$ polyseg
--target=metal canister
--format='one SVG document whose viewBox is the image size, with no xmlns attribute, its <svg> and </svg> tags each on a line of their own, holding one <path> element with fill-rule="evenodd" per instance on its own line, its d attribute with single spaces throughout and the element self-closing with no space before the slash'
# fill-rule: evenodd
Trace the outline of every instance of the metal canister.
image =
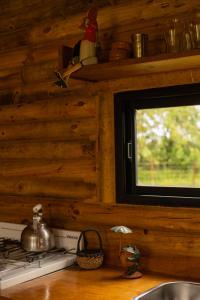
<svg viewBox="0 0 200 300">
<path fill-rule="evenodd" d="M 147 49 L 148 39 L 148 35 L 144 33 L 135 33 L 130 37 L 132 38 L 133 46 L 133 53 L 135 58 L 140 58 L 146 56 L 147 56 Z"/>
</svg>

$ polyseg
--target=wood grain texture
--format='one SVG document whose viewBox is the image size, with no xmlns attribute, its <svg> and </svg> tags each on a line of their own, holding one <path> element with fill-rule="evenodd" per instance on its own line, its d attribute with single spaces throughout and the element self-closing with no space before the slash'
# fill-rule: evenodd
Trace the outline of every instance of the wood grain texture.
<svg viewBox="0 0 200 300">
<path fill-rule="evenodd" d="M 2 195 L 0 200 L 1 206 L 0 216 L 2 221 L 12 221 L 20 223 L 26 216 L 31 218 L 32 210 L 32 206 L 39 201 L 44 205 L 46 211 L 45 216 L 50 224 L 59 228 L 68 226 L 71 229 L 78 229 L 81 223 L 85 227 L 93 225 L 95 227 L 108 230 L 108 234 L 114 238 L 119 239 L 118 235 L 115 235 L 108 229 L 113 226 L 116 222 L 119 224 L 126 224 L 134 229 L 143 231 L 144 237 L 148 235 L 148 231 L 151 232 L 155 231 L 160 232 L 160 234 L 169 232 L 174 233 L 180 236 L 184 234 L 196 238 L 199 233 L 199 208 L 180 208 L 160 207 L 127 205 L 105 204 L 91 203 L 86 205 L 79 201 L 74 201 L 70 202 L 66 201 L 61 201 L 55 198 L 48 198 L 25 196 L 24 198 L 13 196 Z M 18 215 L 15 214 L 15 210 L 21 207 L 23 208 Z M 56 205 L 58 208 L 58 214 L 54 212 Z M 167 244 L 161 246 L 167 251 Z M 154 251 L 158 251 L 156 246 Z M 131 238 L 134 236 L 134 232 L 131 236 Z M 9 203 L 9 211 L 7 209 Z"/>
<path fill-rule="evenodd" d="M 32 82 L 28 84 L 15 87 L 14 86 L 12 90 L 6 89 L 3 91 L 0 90 L 0 94 L 6 91 L 8 92 L 12 92 L 14 101 L 13 103 L 20 104 L 31 103 L 40 101 L 49 100 L 64 98 L 66 99 L 76 91 L 76 98 L 79 99 L 86 95 L 90 90 L 91 86 L 90 83 L 72 79 L 70 81 L 70 85 L 68 89 L 62 89 L 57 86 L 50 81 L 43 81 L 39 83 Z M 86 89 L 85 90 L 83 95 L 83 93 L 82 88 Z M 89 99 L 91 95 L 90 93 L 89 97 Z"/>
<path fill-rule="evenodd" d="M 157 74 L 142 74 L 128 78 L 111 80 L 93 84 L 85 83 L 75 80 L 70 80 L 70 88 L 66 91 L 54 86 L 53 70 L 58 66 L 58 49 L 63 43 L 72 46 L 83 34 L 78 28 L 89 4 L 83 1 L 74 1 L 70 4 L 63 0 L 49 1 L 44 5 L 37 0 L 25 3 L 21 0 L 14 0 L 15 4 L 10 0 L 0 3 L 3 8 L 0 13 L 0 102 L 5 105 L 0 105 L 0 220 L 20 223 L 31 218 L 32 206 L 39 202 L 44 205 L 45 217 L 49 224 L 56 227 L 81 230 L 86 227 L 94 227 L 99 230 L 102 236 L 105 254 L 105 264 L 119 265 L 118 255 L 119 237 L 111 232 L 109 228 L 117 224 L 130 226 L 134 230 L 133 234 L 125 237 L 123 242 L 136 244 L 142 252 L 142 270 L 188 277 L 188 270 L 193 270 L 189 273 L 193 279 L 199 279 L 200 260 L 199 241 L 200 232 L 199 209 L 116 205 L 115 184 L 113 93 L 128 90 L 141 90 L 149 88 L 195 83 L 200 83 L 200 69 L 194 65 L 180 70 L 170 70 Z M 163 33 L 169 20 L 175 15 L 179 17 L 185 13 L 190 17 L 193 10 L 199 9 L 199 0 L 171 0 L 166 2 L 141 0 L 131 1 L 116 1 L 111 5 L 105 0 L 100 8 L 98 18 L 102 48 L 108 52 L 112 42 L 117 39 L 129 41 L 133 32 L 148 32 L 150 52 L 156 54 L 163 52 Z M 32 290 L 34 299 L 40 294 Z M 31 299 L 28 291 L 26 299 Z M 80 285 L 75 288 L 80 291 Z M 42 297 L 46 290 L 42 290 Z"/>
<path fill-rule="evenodd" d="M 176 1 L 172 0 L 168 2 L 169 5 L 163 8 L 161 3 L 157 1 L 146 2 L 145 0 L 129 1 L 125 0 L 118 4 L 111 6 L 106 7 L 99 10 L 98 17 L 99 28 L 102 30 L 116 27 L 120 24 L 139 23 L 149 19 L 153 19 L 157 17 L 167 17 L 171 15 L 176 15 L 182 13 L 187 13 L 195 7 L 200 5 L 197 0 L 193 0 L 189 2 L 185 0 L 180 1 L 179 5 L 177 5 Z M 42 41 L 47 41 L 56 39 L 54 37 L 60 38 L 66 36 L 66 32 L 70 32 L 71 35 L 77 35 L 78 30 L 77 29 L 80 24 L 80 20 L 85 16 L 82 14 L 76 14 L 70 18 L 62 21 L 58 18 L 56 18 L 52 21 L 40 23 L 34 27 L 30 34 L 30 41 L 33 43 L 38 43 Z M 50 30 L 43 30 L 47 28 Z"/>
<path fill-rule="evenodd" d="M 6 106 L 0 107 L 0 124 L 20 122 L 46 121 L 59 120 L 66 120 L 78 118 L 89 117 L 93 117 L 96 111 L 95 104 L 95 97 L 89 97 L 84 95 L 78 97 L 74 96 L 67 96 L 63 98 L 55 98 L 51 100 L 46 100 L 40 101 L 30 104 L 18 104 L 14 106 Z"/>
<path fill-rule="evenodd" d="M 96 202 L 97 198 L 96 147 L 97 126 L 96 117 L 96 101 L 94 96 L 85 96 L 76 97 L 76 95 L 69 94 L 67 98 L 56 98 L 49 100 L 23 104 L 1 106 L 0 113 L 2 117 L 0 123 L 0 153 L 0 174 L 0 194 L 19 195 L 23 196 L 28 195 L 48 197 L 56 197 L 72 199 L 81 199 L 84 201 L 92 201 Z"/>
<path fill-rule="evenodd" d="M 5 177 L 11 177 L 10 179 L 21 176 L 40 179 L 41 178 L 49 178 L 57 180 L 60 179 L 68 181 L 79 180 L 84 182 L 95 183 L 96 181 L 96 173 L 95 160 L 84 160 L 79 157 L 78 161 L 74 159 L 62 160 L 64 159 L 57 160 L 53 160 L 35 159 L 37 160 L 31 159 L 27 160 L 23 159 L 13 160 L 9 159 L 8 161 L 0 160 L 1 167 L 0 172 L 0 176 Z"/>
<path fill-rule="evenodd" d="M 50 122 L 37 122 L 33 127 L 33 123 L 25 123 L 9 125 L 0 125 L 0 141 L 11 140 L 30 140 L 39 139 L 44 140 L 42 139 L 52 140 L 50 139 L 59 140 L 74 140 L 81 139 L 86 140 L 84 139 L 94 140 L 96 135 L 96 131 L 93 126 L 95 121 L 94 118 L 89 118 L 87 119 L 77 120 Z"/>
<path fill-rule="evenodd" d="M 48 222 L 53 226 L 75 229 L 80 229 L 93 226 L 101 231 L 103 239 L 107 264 L 119 264 L 117 253 L 118 253 L 119 237 L 111 233 L 109 227 L 118 224 L 124 224 L 134 229 L 134 233 L 125 239 L 124 243 L 136 243 L 142 252 L 142 266 L 144 270 L 148 270 L 181 276 L 188 275 L 188 268 L 192 266 L 193 278 L 199 278 L 199 242 L 197 237 L 200 233 L 198 228 L 199 220 L 199 209 L 189 209 L 150 207 L 140 207 L 121 205 L 111 205 L 115 202 L 114 189 L 114 175 L 113 168 L 114 164 L 113 121 L 113 101 L 112 92 L 123 87 L 127 89 L 138 89 L 158 86 L 171 85 L 175 82 L 180 84 L 184 82 L 193 82 L 195 74 L 197 82 L 199 79 L 197 70 L 189 73 L 155 75 L 127 80 L 119 80 L 98 85 L 92 85 L 91 90 L 99 88 L 99 107 L 95 106 L 99 114 L 99 128 L 98 137 L 101 156 L 96 155 L 99 161 L 99 179 L 100 199 L 96 198 L 96 188 L 93 183 L 85 184 L 82 177 L 78 185 L 74 176 L 74 182 L 60 180 L 51 178 L 52 170 L 47 165 L 43 168 L 34 164 L 21 169 L 13 168 L 10 160 L 10 174 L 1 178 L 0 182 L 1 199 L 1 210 L 0 219 L 8 221 L 20 222 L 31 217 L 31 207 L 39 201 L 44 204 Z M 65 121 L 41 121 L 37 119 L 34 124 L 28 122 L 32 115 L 27 114 L 26 122 L 20 122 L 20 118 L 12 125 L 5 124 L 5 126 L 15 127 L 15 135 L 34 131 L 41 124 L 54 124 L 49 132 L 59 127 L 65 129 Z M 89 128 L 96 137 L 97 125 L 93 116 Z M 41 138 L 48 139 L 47 126 L 41 129 Z M 71 172 L 77 176 L 78 164 L 72 166 Z M 49 170 L 50 178 L 41 175 L 44 170 Z M 67 140 L 73 139 L 72 134 L 68 130 Z M 15 198 L 7 196 L 11 193 L 20 196 Z M 84 122 L 90 120 L 84 117 L 79 119 Z M 33 134 L 28 138 L 33 145 Z M 32 179 L 34 171 L 38 174 L 36 178 Z M 93 203 L 99 199 L 103 204 Z M 90 136 L 91 131 L 87 131 L 85 136 Z M 26 124 L 30 125 L 29 130 L 25 129 Z M 16 215 L 15 210 L 20 210 L 20 214 Z M 19 143 L 24 143 L 19 136 Z M 76 139 L 80 140 L 80 136 L 76 135 Z M 50 201 L 51 196 L 57 198 Z M 21 175 L 26 173 L 26 179 Z M 39 136 L 34 134 L 37 141 Z M 32 104 L 26 104 L 28 106 L 32 108 Z M 87 170 L 86 177 L 90 175 Z M 73 117 L 69 122 L 74 122 Z M 56 139 L 56 133 L 52 137 Z M 33 148 L 37 156 L 37 150 Z M 89 201 L 93 204 L 85 204 Z M 63 200 L 58 200 L 59 196 Z M 72 96 L 71 101 L 74 101 Z"/>
<path fill-rule="evenodd" d="M 1 78 L 0 79 L 0 91 L 3 90 L 8 89 L 12 89 L 12 88 L 20 85 L 22 81 L 21 79 L 20 70 L 19 68 L 15 69 L 10 70 L 12 71 L 6 69 L 3 73 Z"/>
<path fill-rule="evenodd" d="M 6 52 L 10 49 L 17 51 L 24 47 L 28 50 L 26 61 L 34 61 L 34 54 L 32 57 L 32 51 L 37 48 L 44 47 L 43 53 L 52 58 L 56 58 L 55 53 L 52 56 L 46 53 L 52 53 L 52 49 L 61 42 L 73 46 L 77 40 L 83 36 L 79 26 L 84 15 L 90 4 L 82 1 L 73 2 L 70 6 L 63 0 L 60 0 L 57 6 L 52 1 L 43 6 L 38 2 L 31 4 L 34 8 L 33 12 L 29 9 L 29 5 L 24 4 L 24 9 L 22 13 L 17 9 L 12 12 L 11 15 L 3 15 L 0 22 L 8 24 L 6 26 L 2 24 L 3 32 L 0 32 L 0 48 L 2 53 Z M 148 2 L 144 0 L 131 2 L 132 1 L 115 1 L 114 5 L 109 5 L 108 1 L 97 1 L 99 6 L 99 15 L 98 20 L 99 24 L 101 41 L 103 48 L 110 48 L 110 45 L 106 46 L 106 42 L 110 44 L 114 40 L 130 40 L 130 37 L 133 32 L 145 32 L 149 33 L 149 46 L 151 54 L 159 53 L 163 51 L 161 44 L 163 44 L 163 37 L 161 33 L 163 32 L 164 24 L 169 23 L 173 16 L 185 15 L 190 16 L 199 5 L 197 0 L 190 1 L 182 0 L 177 4 L 175 0 L 171 0 L 165 3 L 157 1 Z M 16 7 L 19 7 L 18 0 L 16 0 Z M 76 14 L 69 14 L 72 9 Z M 23 17 L 25 19 L 23 25 Z M 7 60 L 9 63 L 9 55 Z"/>
<path fill-rule="evenodd" d="M 61 201 L 55 198 L 32 197 L 28 196 L 21 197 L 1 196 L 0 203 L 1 207 L 0 216 L 1 220 L 21 223 L 31 218 L 32 206 L 40 201 L 44 206 L 45 218 L 50 225 L 59 228 L 66 228 L 74 230 L 79 230 L 83 228 L 93 227 L 100 231 L 103 239 L 103 244 L 105 255 L 105 264 L 119 265 L 118 251 L 120 236 L 110 231 L 111 227 L 117 224 L 125 224 L 133 229 L 133 233 L 123 237 L 123 244 L 136 244 L 141 251 L 142 255 L 142 260 L 141 260 L 143 272 L 150 271 L 189 278 L 199 279 L 200 257 L 199 245 L 200 241 L 199 237 L 200 233 L 199 226 L 199 209 L 193 208 L 183 208 L 151 207 L 128 205 L 120 205 L 85 203 L 89 201 L 85 199 L 83 204 L 82 199 L 65 198 Z M 190 265 L 192 272 L 187 272 Z M 95 240 L 92 245 L 97 246 Z M 18 214 L 14 213 L 19 210 Z"/>
<path fill-rule="evenodd" d="M 167 54 L 159 55 L 152 57 L 148 57 L 136 59 L 119 60 L 119 61 L 102 64 L 96 66 L 94 65 L 86 66 L 73 74 L 72 75 L 73 78 L 92 81 L 104 81 L 119 78 L 137 77 L 141 75 L 151 75 L 155 73 L 165 73 L 169 72 L 195 69 L 199 69 L 200 55 L 200 51 L 192 50 L 184 53 L 175 54 Z"/>
<path fill-rule="evenodd" d="M 20 86 L 34 83 L 41 84 L 42 81 L 51 82 L 55 81 L 54 71 L 58 68 L 59 63 L 58 54 L 58 50 L 62 44 L 66 44 L 72 46 L 81 38 L 83 34 L 79 28 L 80 23 L 90 3 L 84 3 L 78 0 L 78 4 L 74 3 L 69 6 L 62 0 L 60 0 L 57 7 L 52 1 L 44 7 L 38 1 L 25 5 L 25 3 L 19 5 L 20 0 L 15 0 L 17 9 L 12 10 L 8 9 L 9 14 L 2 19 L 2 22 L 7 22 L 8 31 L 3 30 L 0 34 L 0 63 L 0 71 L 7 74 L 6 79 L 0 78 L 0 89 L 7 88 L 16 88 Z M 165 52 L 164 33 L 166 26 L 170 21 L 174 15 L 181 17 L 186 15 L 191 18 L 199 5 L 197 0 L 190 1 L 182 0 L 177 4 L 175 0 L 171 0 L 165 3 L 156 1 L 129 1 L 117 1 L 112 5 L 106 1 L 98 1 L 99 7 L 99 14 L 98 18 L 99 26 L 99 34 L 102 47 L 107 55 L 113 41 L 120 40 L 131 41 L 131 34 L 135 32 L 146 32 L 149 36 L 149 55 L 154 55 Z M 19 13 L 18 8 L 24 5 L 24 11 Z M 77 14 L 68 14 L 72 10 Z M 29 10 L 32 5 L 34 13 Z M 17 68 L 14 72 L 12 68 Z M 23 17 L 25 22 L 23 26 Z M 40 18 L 44 14 L 45 17 Z M 25 23 L 28 22 L 28 27 Z M 30 16 L 32 19 L 30 23 Z"/>
<path fill-rule="evenodd" d="M 82 131 L 84 122 L 91 120 L 89 128 L 84 137 L 90 140 L 91 131 L 93 135 L 93 141 L 98 138 L 99 148 L 94 159 L 98 162 L 99 167 L 98 182 L 97 188 L 88 170 L 84 175 L 84 168 L 79 172 L 79 164 L 71 164 L 72 181 L 61 178 L 54 180 L 53 174 L 59 166 L 52 157 L 53 161 L 50 166 L 44 165 L 43 157 L 43 167 L 34 163 L 30 165 L 21 164 L 21 168 L 15 167 L 11 158 L 13 154 L 11 149 L 9 168 L 3 168 L 4 172 L 11 172 L 0 179 L 1 205 L 0 219 L 19 223 L 31 217 L 32 206 L 39 201 L 44 204 L 48 223 L 53 226 L 79 230 L 83 228 L 92 226 L 98 229 L 102 235 L 106 257 L 105 263 L 115 265 L 119 264 L 118 253 L 119 237 L 110 232 L 109 228 L 117 224 L 124 224 L 134 229 L 134 233 L 124 239 L 124 243 L 134 243 L 139 247 L 142 253 L 142 265 L 144 272 L 147 270 L 180 276 L 188 276 L 188 268 L 192 266 L 192 275 L 194 279 L 199 278 L 199 227 L 199 209 L 191 209 L 169 208 L 119 205 L 115 205 L 114 184 L 114 161 L 113 104 L 112 92 L 123 89 L 139 89 L 159 86 L 187 83 L 198 82 L 200 78 L 197 69 L 189 72 L 164 74 L 112 81 L 91 86 L 91 91 L 98 89 L 98 95 L 94 100 L 99 102 L 93 107 L 94 117 L 80 117 Z M 25 145 L 25 141 L 22 141 L 22 136 L 26 137 L 31 145 L 38 142 L 38 129 L 43 123 L 49 127 L 42 127 L 40 137 L 50 146 L 49 138 L 55 139 L 59 136 L 55 128 L 60 128 L 60 139 L 66 134 L 66 148 L 69 142 L 74 143 L 82 141 L 79 134 L 73 136 L 71 130 L 66 131 L 65 123 L 74 124 L 76 119 L 60 120 L 56 108 L 53 112 L 53 107 L 57 102 L 49 100 L 47 107 L 52 105 L 52 112 L 45 122 L 40 120 L 44 118 L 42 112 L 36 121 L 32 120 L 31 107 L 40 107 L 39 102 L 22 105 L 23 122 L 20 121 L 20 114 L 13 125 L 9 125 L 9 117 L 17 106 L 13 105 L 2 126 L 10 127 L 19 138 L 18 142 L 9 138 L 7 142 L 1 141 L 2 145 L 13 143 L 13 150 L 16 143 L 16 153 L 21 150 L 19 145 Z M 33 146 L 32 153 L 39 159 L 38 148 Z M 90 178 L 88 184 L 84 182 L 84 176 Z M 75 93 L 70 99 L 70 103 L 74 103 Z M 96 188 L 100 189 L 99 198 L 97 198 L 97 192 Z M 18 195 L 20 197 L 9 197 L 8 194 Z M 98 111 L 98 125 L 95 118 Z M 16 215 L 15 210 L 20 210 L 20 214 Z M 31 153 L 28 161 L 31 164 Z M 60 140 L 55 141 L 59 146 Z M 43 110 L 37 108 L 38 113 Z M 32 150 L 27 150 L 26 155 Z M 20 157 L 18 157 L 18 163 L 20 163 Z M 103 202 L 99 205 L 97 201 Z M 10 108 L 5 107 L 5 111 Z"/>
<path fill-rule="evenodd" d="M 77 181 L 73 179 L 75 178 L 70 178 L 69 180 L 53 178 L 53 177 L 47 179 L 45 178 L 31 178 L 31 176 L 11 177 L 3 176 L 0 181 L 0 194 L 5 195 L 20 195 L 22 196 L 27 195 L 47 197 L 54 197 L 71 199 L 75 199 L 79 200 L 80 199 L 85 200 L 92 199 L 95 203 L 96 195 L 96 188 L 95 184 L 82 182 L 84 181 L 82 180 Z"/>
<path fill-rule="evenodd" d="M 99 176 L 100 194 L 99 196 L 101 201 L 105 203 L 115 203 L 115 163 L 114 142 L 114 99 L 111 90 L 107 89 L 100 92 L 99 95 L 99 155 L 97 157 L 99 164 Z"/>
<path fill-rule="evenodd" d="M 151 275 L 145 275 L 141 278 L 136 280 L 125 280 L 121 278 L 122 270 L 103 268 L 91 271 L 81 271 L 77 268 L 71 268 L 68 270 L 54 273 L 41 278 L 38 278 L 32 281 L 2 291 L 2 295 L 11 297 L 12 299 L 19 300 L 25 299 L 36 300 L 34 299 L 43 300 L 56 300 L 58 299 L 63 300 L 65 299 L 74 300 L 81 296 L 82 300 L 101 300 L 105 299 L 116 300 L 128 300 L 157 285 L 174 279 L 174 278 Z"/>
<path fill-rule="evenodd" d="M 29 25 L 38 21 L 50 18 L 59 17 L 63 19 L 76 14 L 81 11 L 87 11 L 91 1 L 71 0 L 69 3 L 63 0 L 59 0 L 55 3 L 54 1 L 48 1 L 43 3 L 37 0 L 33 0 L 28 3 L 20 0 L 14 0 L 12 1 L 1 2 L 1 10 L 0 14 L 1 18 L 0 24 L 1 28 L 0 32 L 11 31 L 18 29 L 22 29 Z M 100 8 L 101 7 L 109 4 L 109 1 L 105 0 L 97 1 L 96 2 Z"/>
<path fill-rule="evenodd" d="M 47 159 L 51 160 L 66 159 L 70 160 L 71 159 L 86 158 L 91 158 L 95 157 L 95 141 L 67 141 L 69 142 L 60 141 L 42 142 L 41 140 L 37 141 L 33 141 L 27 140 L 29 141 L 18 141 L 0 142 L 0 159 L 38 159 L 43 160 Z"/>
</svg>

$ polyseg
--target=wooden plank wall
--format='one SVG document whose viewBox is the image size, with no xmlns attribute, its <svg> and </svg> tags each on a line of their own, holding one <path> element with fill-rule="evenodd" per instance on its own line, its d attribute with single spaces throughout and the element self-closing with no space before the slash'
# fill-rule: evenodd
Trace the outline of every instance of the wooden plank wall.
<svg viewBox="0 0 200 300">
<path fill-rule="evenodd" d="M 0 220 L 21 223 L 26 223 L 31 217 L 32 206 L 40 201 L 44 205 L 46 219 L 50 225 L 61 228 L 80 229 L 93 226 L 101 232 L 106 256 L 106 263 L 115 265 L 119 263 L 118 258 L 119 237 L 110 231 L 110 227 L 117 224 L 127 225 L 135 230 L 132 234 L 124 238 L 124 243 L 133 242 L 140 248 L 143 256 L 142 263 L 144 270 L 200 279 L 199 271 L 200 267 L 200 209 L 116 205 L 115 193 L 113 98 L 113 93 L 117 91 L 148 88 L 190 83 L 200 82 L 200 69 L 179 72 L 142 76 L 93 84 L 76 81 L 71 81 L 70 89 L 65 91 L 53 86 L 54 76 L 53 72 L 58 66 L 58 48 L 63 43 L 71 45 L 82 35 L 77 29 L 90 1 L 70 1 L 71 6 L 63 0 L 49 1 L 47 6 L 41 5 L 41 1 L 33 0 L 24 5 L 24 1 L 14 0 L 2 3 L 2 13 L 0 21 L 0 101 L 0 172 Z M 110 1 L 99 1 L 102 7 L 99 12 L 100 36 L 105 49 L 109 48 L 110 42 L 118 38 L 128 40 L 131 33 L 142 29 L 149 32 L 152 53 L 159 53 L 163 51 L 163 36 L 158 36 L 158 31 L 165 26 L 168 19 L 175 15 L 190 14 L 200 6 L 197 0 L 187 0 L 153 1 L 138 0 L 134 1 L 115 1 L 113 6 Z"/>
<path fill-rule="evenodd" d="M 65 98 L 58 98 L 51 101 L 46 100 L 29 104 L 20 104 L 8 106 L 2 106 L 0 113 L 0 154 L 0 193 L 5 194 L 64 197 L 68 198 L 83 199 L 96 199 L 96 127 L 96 101 L 94 96 L 84 95 L 75 97 L 66 96 Z"/>
<path fill-rule="evenodd" d="M 23 101 L 27 94 L 29 95 L 37 91 L 39 94 L 47 92 L 55 92 L 55 88 L 52 83 L 55 79 L 54 71 L 59 67 L 58 49 L 62 44 L 72 46 L 83 36 L 79 26 L 91 1 L 72 1 L 68 2 L 60 0 L 55 3 L 53 0 L 47 1 L 46 5 L 37 0 L 33 0 L 29 3 L 25 4 L 23 0 L 15 0 L 4 3 L 1 3 L 0 34 L 0 93 L 2 102 L 18 102 Z M 131 34 L 135 32 L 145 32 L 149 34 L 149 54 L 157 54 L 165 51 L 164 32 L 174 16 L 193 18 L 193 13 L 197 11 L 200 5 L 198 0 L 170 0 L 166 1 L 160 0 L 149 1 L 145 0 L 115 0 L 113 5 L 110 4 L 111 1 L 105 1 L 95 0 L 100 6 L 98 17 L 99 29 L 99 37 L 102 47 L 106 52 L 110 49 L 112 41 L 120 40 L 131 41 Z M 79 87 L 82 83 L 72 82 L 71 88 Z"/>
</svg>

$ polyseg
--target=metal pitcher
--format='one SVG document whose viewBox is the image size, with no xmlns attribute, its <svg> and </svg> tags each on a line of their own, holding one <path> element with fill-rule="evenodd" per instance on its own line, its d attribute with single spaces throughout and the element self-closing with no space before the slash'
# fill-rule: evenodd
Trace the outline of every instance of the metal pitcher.
<svg viewBox="0 0 200 300">
<path fill-rule="evenodd" d="M 32 224 L 27 226 L 22 232 L 21 237 L 21 244 L 23 249 L 27 251 L 28 251 L 38 252 L 47 251 L 55 247 L 55 242 L 53 233 L 51 231 L 45 223 L 43 222 L 42 217 L 43 213 L 42 212 L 42 206 L 43 205 L 39 204 L 33 207 L 33 222 Z"/>
</svg>

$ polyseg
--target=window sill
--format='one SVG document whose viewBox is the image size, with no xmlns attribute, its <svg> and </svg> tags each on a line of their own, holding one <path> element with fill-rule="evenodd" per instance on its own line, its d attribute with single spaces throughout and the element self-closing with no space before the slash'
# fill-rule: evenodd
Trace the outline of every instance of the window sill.
<svg viewBox="0 0 200 300">
<path fill-rule="evenodd" d="M 200 197 L 188 197 L 168 196 L 148 195 L 141 195 L 123 194 L 118 197 L 117 202 L 119 204 L 125 204 L 142 205 L 157 206 L 178 207 L 200 207 Z"/>
</svg>

